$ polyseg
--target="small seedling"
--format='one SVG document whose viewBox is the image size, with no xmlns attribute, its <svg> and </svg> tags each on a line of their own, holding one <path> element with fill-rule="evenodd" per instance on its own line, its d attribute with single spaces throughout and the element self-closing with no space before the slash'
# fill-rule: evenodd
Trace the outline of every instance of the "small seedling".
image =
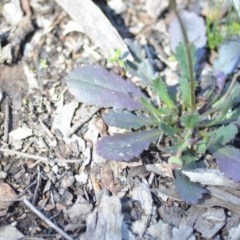
<svg viewBox="0 0 240 240">
<path fill-rule="evenodd" d="M 189 203 L 197 203 L 206 191 L 200 184 L 191 182 L 181 171 L 190 168 L 196 168 L 198 160 L 205 156 L 207 152 L 211 153 L 216 160 L 220 170 L 235 181 L 240 182 L 238 171 L 240 167 L 240 150 L 231 145 L 238 131 L 238 127 L 240 115 L 239 101 L 240 85 L 236 80 L 237 76 L 228 84 L 221 80 L 226 78 L 219 73 L 215 86 L 202 90 L 196 79 L 194 68 L 196 61 L 196 48 L 188 42 L 185 33 L 185 41 L 176 48 L 175 57 L 178 63 L 180 71 L 179 78 L 179 84 L 175 92 L 170 90 L 162 78 L 153 69 L 149 61 L 146 57 L 141 47 L 137 42 L 127 41 L 129 52 L 132 56 L 133 60 L 121 58 L 125 70 L 138 77 L 140 81 L 138 87 L 133 83 L 111 72 L 100 66 L 87 65 L 82 67 L 78 67 L 69 73 L 67 77 L 67 83 L 69 90 L 80 102 L 108 109 L 102 117 L 107 125 L 129 130 L 124 133 L 117 133 L 111 136 L 102 137 L 97 144 L 97 153 L 108 160 L 125 161 L 130 161 L 141 154 L 143 150 L 147 150 L 151 144 L 155 144 L 161 153 L 167 153 L 171 155 L 167 160 L 174 173 L 176 189 L 182 199 Z"/>
<path fill-rule="evenodd" d="M 42 57 L 39 62 L 39 68 L 40 70 L 45 69 L 49 68 L 48 67 L 48 64 L 46 59 L 42 59 Z"/>
<path fill-rule="evenodd" d="M 121 67 L 123 68 L 124 67 L 124 63 L 122 59 L 121 58 L 121 51 L 120 49 L 116 49 L 113 54 L 113 55 L 108 61 L 111 63 L 116 63 Z"/>
</svg>

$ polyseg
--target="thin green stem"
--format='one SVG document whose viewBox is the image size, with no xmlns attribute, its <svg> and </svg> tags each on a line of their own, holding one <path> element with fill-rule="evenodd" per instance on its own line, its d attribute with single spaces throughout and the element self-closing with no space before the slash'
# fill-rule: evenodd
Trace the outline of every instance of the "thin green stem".
<svg viewBox="0 0 240 240">
<path fill-rule="evenodd" d="M 237 80 L 240 75 L 240 71 L 238 71 L 233 77 L 233 78 L 229 87 L 227 91 L 223 97 L 221 98 L 226 99 L 227 99 L 227 98 L 232 91 L 233 88 Z"/>
</svg>

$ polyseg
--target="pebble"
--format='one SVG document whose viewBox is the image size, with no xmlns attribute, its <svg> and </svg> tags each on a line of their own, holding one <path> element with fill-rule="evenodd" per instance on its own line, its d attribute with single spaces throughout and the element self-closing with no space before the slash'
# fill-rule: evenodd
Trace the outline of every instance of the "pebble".
<svg viewBox="0 0 240 240">
<path fill-rule="evenodd" d="M 7 175 L 7 173 L 6 172 L 0 171 L 0 179 L 6 179 Z"/>
</svg>

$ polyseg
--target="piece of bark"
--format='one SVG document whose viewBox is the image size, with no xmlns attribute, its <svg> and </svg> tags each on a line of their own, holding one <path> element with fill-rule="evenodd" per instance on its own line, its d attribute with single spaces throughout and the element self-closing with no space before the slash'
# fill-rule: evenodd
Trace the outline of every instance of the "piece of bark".
<svg viewBox="0 0 240 240">
<path fill-rule="evenodd" d="M 224 186 L 228 188 L 234 189 L 238 189 L 240 188 L 240 184 L 236 183 L 232 180 L 224 176 L 224 174 L 217 169 L 196 169 L 192 170 L 184 170 L 182 171 L 185 175 L 189 177 L 192 182 L 197 182 L 203 185 L 220 186 Z"/>
<path fill-rule="evenodd" d="M 206 188 L 210 191 L 211 195 L 216 197 L 220 199 L 225 201 L 226 202 L 240 206 L 240 197 L 236 193 L 231 193 L 230 189 L 227 191 L 224 190 L 216 187 L 210 187 L 210 186 Z"/>
<path fill-rule="evenodd" d="M 195 229 L 202 234 L 203 237 L 210 239 L 212 239 L 215 234 L 225 225 L 226 221 L 226 216 L 224 210 L 221 208 L 211 208 L 207 209 L 205 213 L 204 213 L 200 216 L 199 217 L 196 222 Z"/>
<path fill-rule="evenodd" d="M 135 179 L 134 186 L 132 190 L 131 190 L 129 194 L 132 198 L 134 200 L 136 213 L 135 211 L 135 217 L 136 221 L 134 221 L 132 225 L 132 229 L 133 233 L 141 237 L 142 237 L 147 228 L 148 225 L 151 218 L 151 216 L 153 208 L 153 202 L 151 193 L 147 182 L 146 179 L 142 178 L 140 182 L 139 179 Z"/>
<path fill-rule="evenodd" d="M 193 227 L 195 223 L 198 218 L 203 212 L 204 211 L 203 208 L 195 205 L 193 205 L 193 207 L 192 205 L 188 211 L 189 211 L 189 212 L 186 223 L 187 226 L 192 227 Z"/>
<path fill-rule="evenodd" d="M 212 191 L 210 195 L 214 195 L 209 198 L 208 197 L 204 197 L 197 205 L 201 207 L 207 207 L 218 206 L 229 209 L 236 212 L 240 212 L 239 204 L 233 203 L 233 201 L 229 202 L 229 198 L 223 197 L 225 193 L 219 194 L 216 193 L 212 194 Z M 170 198 L 174 200 L 181 201 L 180 197 L 179 197 L 174 188 L 167 188 L 160 186 L 157 188 L 152 188 L 151 191 L 155 193 L 158 197 L 166 199 L 166 198 Z M 218 196 L 218 197 L 216 196 L 217 194 Z M 230 200 L 232 200 L 231 197 Z"/>
<path fill-rule="evenodd" d="M 89 37 L 101 50 L 102 54 L 106 57 L 110 57 L 111 51 L 115 49 L 120 49 L 122 53 L 127 51 L 126 45 L 116 30 L 105 16 L 101 10 L 90 0 L 78 1 L 80 0 L 70 0 L 72 1 L 64 0 L 55 0 L 63 9 L 63 10 L 69 14 L 71 18 L 79 24 L 83 28 L 85 32 Z"/>
<path fill-rule="evenodd" d="M 97 207 L 87 218 L 87 228 L 85 233 L 84 234 L 80 236 L 80 240 L 89 240 L 87 239 L 96 240 L 121 240 L 122 238 L 122 230 L 123 216 L 121 212 L 121 203 L 119 198 L 114 196 L 109 197 L 106 194 L 102 196 L 98 209 Z"/>
<path fill-rule="evenodd" d="M 238 226 L 230 229 L 229 234 L 229 239 L 234 240 L 239 240 L 240 238 L 240 223 Z"/>
<path fill-rule="evenodd" d="M 173 235 L 172 240 L 195 240 L 195 237 L 193 235 L 193 228 L 192 228 L 188 226 L 183 226 L 179 228 L 175 228 L 175 226 L 172 230 Z"/>
<path fill-rule="evenodd" d="M 172 228 L 170 224 L 165 223 L 161 220 L 160 219 L 157 223 L 153 224 L 151 224 L 147 230 L 147 234 L 150 235 L 151 235 L 152 239 L 167 240 L 171 240 L 172 238 Z M 149 239 L 151 239 L 150 237 Z"/>
</svg>

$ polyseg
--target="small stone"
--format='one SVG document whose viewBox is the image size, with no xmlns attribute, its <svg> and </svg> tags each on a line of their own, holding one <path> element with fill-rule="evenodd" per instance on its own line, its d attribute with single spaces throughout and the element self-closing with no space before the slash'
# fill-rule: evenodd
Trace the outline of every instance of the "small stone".
<svg viewBox="0 0 240 240">
<path fill-rule="evenodd" d="M 72 176 L 66 176 L 62 181 L 61 186 L 65 189 L 72 186 L 74 184 L 75 180 L 76 179 Z"/>
<path fill-rule="evenodd" d="M 56 174 L 58 174 L 59 167 L 56 165 L 55 165 L 52 167 L 52 171 Z"/>
<path fill-rule="evenodd" d="M 164 0 L 150 0 L 146 1 L 146 8 L 147 12 L 151 17 L 156 18 L 168 7 L 169 3 L 168 1 Z"/>
<path fill-rule="evenodd" d="M 119 14 L 123 13 L 126 9 L 126 6 L 122 0 L 109 0 L 108 2 L 108 6 L 112 9 L 118 14 Z"/>
<path fill-rule="evenodd" d="M 0 171 L 0 179 L 5 179 L 7 177 L 7 173 L 6 172 Z"/>
<path fill-rule="evenodd" d="M 88 175 L 86 173 L 82 172 L 81 174 L 77 175 L 75 175 L 75 178 L 78 183 L 80 183 L 80 185 L 82 185 L 86 184 L 88 179 Z"/>
</svg>

